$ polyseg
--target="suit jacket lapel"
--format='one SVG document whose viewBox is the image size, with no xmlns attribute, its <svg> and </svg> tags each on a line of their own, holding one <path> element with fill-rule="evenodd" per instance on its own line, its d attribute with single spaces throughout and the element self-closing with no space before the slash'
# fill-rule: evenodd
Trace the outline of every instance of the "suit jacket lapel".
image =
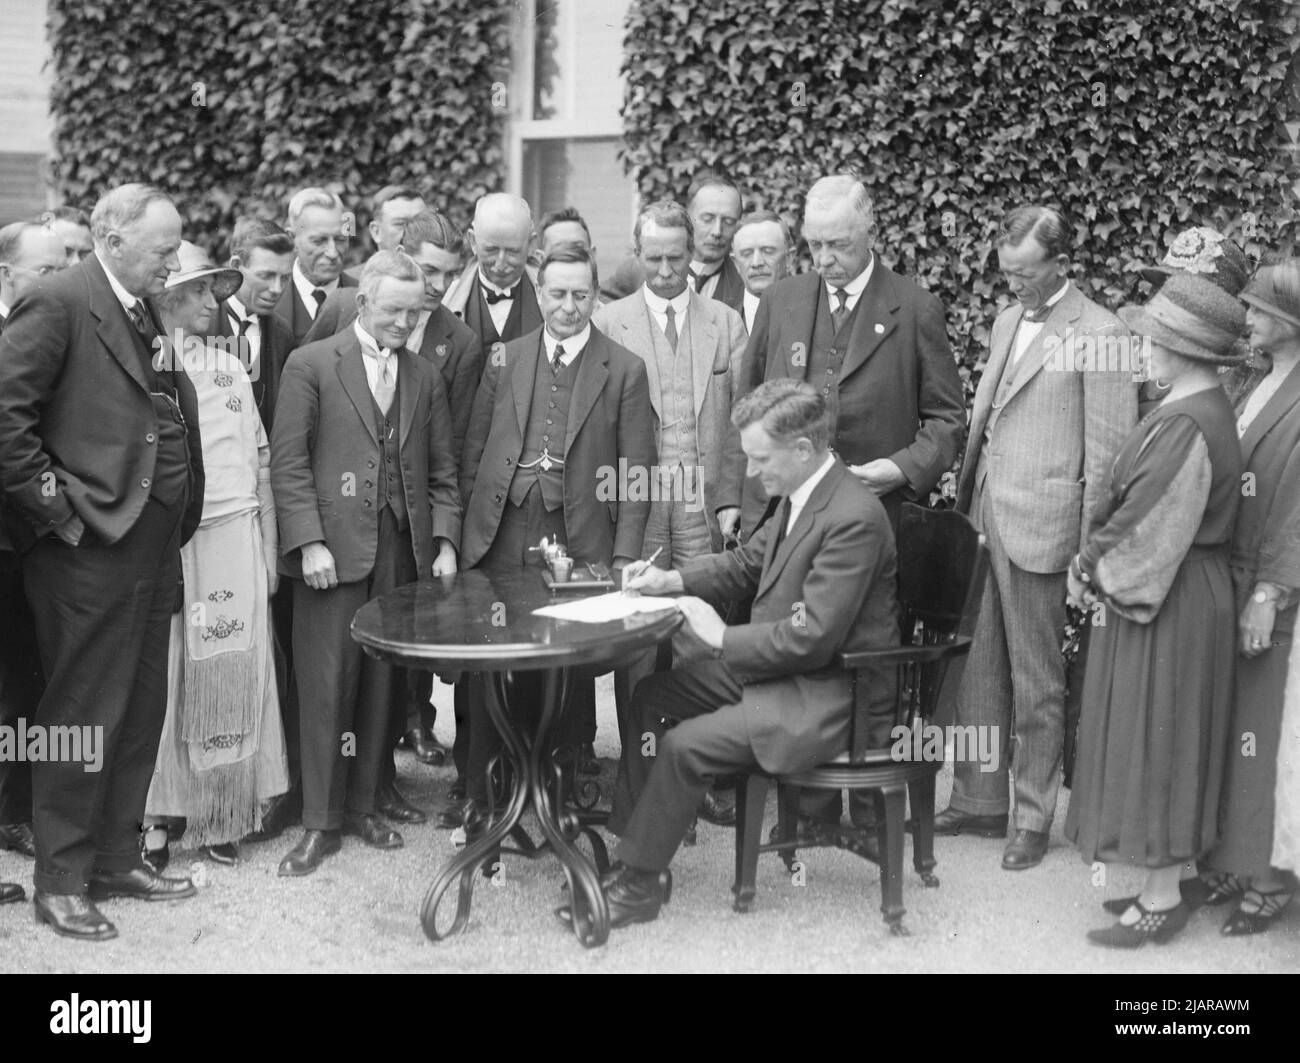
<svg viewBox="0 0 1300 1063">
<path fill-rule="evenodd" d="M 534 286 L 526 272 L 520 282 L 521 291 L 520 298 L 515 301 L 520 307 L 520 335 L 525 335 L 543 324 Z"/>
<path fill-rule="evenodd" d="M 90 293 L 90 312 L 98 320 L 97 333 L 101 341 L 128 374 L 147 392 L 151 390 L 135 346 L 134 326 L 112 288 L 102 265 L 95 254 L 87 257 L 85 269 Z"/>
<path fill-rule="evenodd" d="M 695 417 L 698 419 L 703 406 L 712 371 L 713 353 L 718 347 L 718 335 L 704 298 L 691 291 L 689 298 L 687 319 L 688 323 L 689 349 L 685 352 L 692 360 Z"/>
<path fill-rule="evenodd" d="M 1244 463 L 1249 463 L 1255 449 L 1266 434 L 1278 421 L 1300 402 L 1300 366 L 1296 366 L 1258 413 L 1241 439 L 1241 445 Z"/>
<path fill-rule="evenodd" d="M 428 321 L 418 354 L 441 370 L 452 348 L 450 321 L 451 316 L 444 306 L 440 306 L 432 312 Z M 437 350 L 441 345 L 442 351 Z"/>
<path fill-rule="evenodd" d="M 398 355 L 398 367 L 400 428 L 399 447 L 403 447 L 415 421 L 421 382 L 420 356 L 404 348 Z"/>
<path fill-rule="evenodd" d="M 841 381 L 855 371 L 873 355 L 880 345 L 897 327 L 897 312 L 901 304 L 888 272 L 877 257 L 870 279 L 857 304 L 847 350 L 840 374 Z"/>
<path fill-rule="evenodd" d="M 608 355 L 605 338 L 593 325 L 587 346 L 580 359 L 566 428 L 566 457 L 579 430 L 602 393 L 608 377 Z"/>
<path fill-rule="evenodd" d="M 783 315 L 788 317 L 790 326 L 787 334 L 792 337 L 791 346 L 780 352 L 784 363 L 784 371 L 774 376 L 787 376 L 802 380 L 807 378 L 815 336 L 815 325 L 818 303 L 822 296 L 822 281 L 820 275 L 814 272 L 799 279 L 798 283 L 790 286 L 789 295 L 782 310 Z M 777 308 L 773 305 L 774 317 Z"/>
<path fill-rule="evenodd" d="M 1039 372 L 1045 367 L 1043 353 L 1047 337 L 1052 336 L 1064 341 L 1066 332 L 1071 329 L 1082 313 L 1082 300 L 1076 288 L 1071 283 L 1065 294 L 1051 312 L 1036 336 L 1011 370 L 1013 374 L 1006 400 L 1008 402 Z M 1015 331 L 1013 330 L 1009 346 L 1013 348 Z"/>
<path fill-rule="evenodd" d="M 340 381 L 372 439 L 379 443 L 375 420 L 373 399 L 366 376 L 360 342 L 354 331 L 349 329 L 344 335 L 336 349 L 338 357 L 336 365 Z"/>
<path fill-rule="evenodd" d="M 1012 343 L 1021 311 L 1017 308 L 1015 320 L 996 343 L 991 342 L 989 358 L 985 364 L 973 404 L 968 439 L 968 447 L 981 446 L 984 429 L 1011 350 Z"/>
<path fill-rule="evenodd" d="M 537 344 L 533 351 L 510 366 L 511 384 L 517 417 L 520 439 L 525 437 L 528 418 L 539 365 L 545 354 L 541 334 L 538 333 Z"/>
<path fill-rule="evenodd" d="M 846 471 L 837 459 L 816 487 L 797 517 L 793 526 L 786 534 L 779 545 L 766 561 L 755 595 L 755 599 L 774 583 L 789 560 L 795 548 L 810 531 L 817 514 L 826 504 L 834 493 Z"/>
<path fill-rule="evenodd" d="M 635 300 L 628 306 L 626 315 L 620 322 L 625 347 L 635 352 L 646 352 L 642 358 L 646 368 L 652 410 L 662 424 L 661 397 L 661 382 L 657 359 L 654 354 L 655 346 L 654 330 L 657 329 L 644 298 L 644 289 L 635 292 Z"/>
</svg>

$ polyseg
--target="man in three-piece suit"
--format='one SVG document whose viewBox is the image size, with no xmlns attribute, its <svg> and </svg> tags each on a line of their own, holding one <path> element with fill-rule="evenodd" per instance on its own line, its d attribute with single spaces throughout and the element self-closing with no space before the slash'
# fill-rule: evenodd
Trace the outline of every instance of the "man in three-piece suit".
<svg viewBox="0 0 1300 1063">
<path fill-rule="evenodd" d="M 733 237 L 743 210 L 741 193 L 736 185 L 726 178 L 715 174 L 706 174 L 696 178 L 688 189 L 686 204 L 693 224 L 694 244 L 689 276 L 693 290 L 701 295 L 721 302 L 738 312 L 742 309 L 745 284 L 730 256 Z"/>
<path fill-rule="evenodd" d="M 649 470 L 656 460 L 652 412 L 644 362 L 590 325 L 598 291 L 597 267 L 585 249 L 564 247 L 548 256 L 539 267 L 538 293 L 545 326 L 505 346 L 499 358 L 490 356 L 475 404 L 461 470 L 462 491 L 467 501 L 461 557 L 463 567 L 510 568 L 538 561 L 527 551 L 544 537 L 565 543 L 576 564 L 599 562 L 617 571 L 640 556 L 650 502 L 632 490 L 602 498 L 600 487 L 617 477 L 620 468 Z M 501 743 L 477 696 L 472 698 L 467 800 L 461 819 L 468 828 L 480 821 L 487 802 L 486 767 Z M 586 680 L 575 683 L 567 712 L 578 725 L 594 707 L 594 685 Z M 540 679 L 534 672 L 516 675 L 516 689 L 540 704 Z"/>
<path fill-rule="evenodd" d="M 300 698 L 304 836 L 280 864 L 280 875 L 307 875 L 341 847 L 340 830 L 356 835 L 372 848 L 400 847 L 402 838 L 376 814 L 381 762 L 391 748 L 389 725 L 396 694 L 392 668 L 364 654 L 348 633 L 352 616 L 364 602 L 421 577 L 454 573 L 461 514 L 451 442 L 450 416 L 440 375 L 433 366 L 404 347 L 426 296 L 420 267 L 401 251 L 384 251 L 368 260 L 358 290 L 358 315 L 351 329 L 295 351 L 284 368 L 272 446 L 272 484 L 279 522 L 283 572 L 294 579 L 294 654 Z"/>
<path fill-rule="evenodd" d="M 296 256 L 289 285 L 285 288 L 273 311 L 291 331 L 296 346 L 301 343 L 322 304 L 337 288 L 356 288 L 356 280 L 341 272 L 354 221 L 337 195 L 323 188 L 306 188 L 297 192 L 290 201 L 287 213 L 287 228 L 293 239 Z"/>
<path fill-rule="evenodd" d="M 1114 454 L 1136 421 L 1136 390 L 1131 371 L 1107 370 L 1104 364 L 1076 372 L 1071 340 L 1127 335 L 1120 320 L 1084 296 L 1068 279 L 1071 228 L 1058 211 L 1038 205 L 1013 209 L 1003 218 L 997 239 L 999 265 L 1018 301 L 998 314 L 991 333 L 990 351 L 973 404 L 968 444 L 958 483 L 958 509 L 969 514 L 988 540 L 991 566 L 973 642 L 958 691 L 955 723 L 997 729 L 1001 750 L 996 771 L 984 772 L 974 763 L 957 763 L 950 807 L 936 817 L 936 830 L 1003 838 L 1008 828 L 1008 773 L 1014 778 L 1015 830 L 1004 851 L 1003 867 L 1012 871 L 1036 866 L 1045 853 L 1056 800 L 1063 750 L 1065 679 L 1062 652 L 1068 565 L 1086 538 L 1089 517 L 1106 489 Z M 1014 765 L 1008 755 L 1013 727 L 1015 739 Z"/>
<path fill-rule="evenodd" d="M 160 901 L 194 895 L 190 881 L 163 878 L 142 864 L 139 832 L 165 714 L 169 627 L 181 578 L 180 548 L 200 523 L 204 485 L 195 391 L 182 369 L 159 357 L 160 325 L 146 298 L 162 291 L 170 272 L 177 269 L 182 219 L 166 194 L 149 185 L 127 184 L 105 193 L 92 214 L 96 254 L 35 286 L 18 299 L 0 336 L 0 473 L 13 544 L 19 552 L 47 684 L 34 720 L 42 728 L 73 728 L 99 747 L 99 769 L 68 757 L 33 764 L 36 915 L 63 936 L 104 941 L 117 933 L 90 898 L 124 896 Z"/>
<path fill-rule="evenodd" d="M 458 270 L 464 248 L 463 235 L 443 214 L 427 209 L 408 218 L 402 226 L 402 247 L 421 269 L 425 286 L 425 299 L 417 322 L 407 340 L 407 347 L 438 369 L 446 392 L 451 413 L 452 451 L 459 463 L 474 399 L 483 370 L 483 347 L 477 335 L 445 307 L 443 299 Z M 406 707 L 398 706 L 397 733 L 405 736 L 406 744 L 423 764 L 440 765 L 449 753 L 433 736 L 436 712 L 430 701 L 434 675 L 426 670 L 401 670 L 402 682 L 409 696 Z M 306 343 L 325 338 L 350 325 L 357 313 L 355 290 L 340 290 L 327 299 L 306 338 Z M 395 766 L 391 757 L 384 760 L 379 809 L 385 816 L 408 822 L 424 822 L 426 814 L 406 800 L 396 786 Z M 457 730 L 456 765 L 463 775 L 467 748 L 466 739 Z"/>
<path fill-rule="evenodd" d="M 764 384 L 737 403 L 734 415 L 751 471 L 761 477 L 775 509 L 753 537 L 737 551 L 697 558 L 679 571 L 666 572 L 641 562 L 626 569 L 626 588 L 644 593 L 692 595 L 678 602 L 689 626 L 715 653 L 715 658 L 647 677 L 632 697 L 637 728 L 645 737 L 625 752 L 608 827 L 622 839 L 616 855 L 624 867 L 605 883 L 612 927 L 655 919 L 663 899 L 666 871 L 709 785 L 718 775 L 756 766 L 770 772 L 795 772 L 846 751 L 852 707 L 850 675 L 833 664 L 838 652 L 897 646 L 900 637 L 895 599 L 896 555 L 893 531 L 879 499 L 828 450 L 829 426 L 824 396 L 805 382 L 781 378 Z M 884 673 L 873 679 L 870 745 L 887 745 L 892 714 L 892 676 Z M 703 599 L 751 601 L 751 622 L 728 626 Z M 665 734 L 661 721 L 666 717 L 683 721 Z"/>
<path fill-rule="evenodd" d="M 0 726 L 17 727 L 21 719 L 33 720 L 44 683 L 35 635 L 35 622 L 26 598 L 19 557 L 10 543 L 3 516 L 4 501 L 0 494 Z M 62 242 L 47 226 L 33 222 L 17 222 L 0 229 L 0 335 L 14 303 L 40 279 L 51 275 L 68 264 Z M 31 825 L 32 812 L 31 769 L 28 761 L 0 758 L 0 849 L 14 850 L 34 858 L 35 846 Z M 15 884 L 0 883 L 0 904 L 23 900 L 23 890 Z"/>
</svg>

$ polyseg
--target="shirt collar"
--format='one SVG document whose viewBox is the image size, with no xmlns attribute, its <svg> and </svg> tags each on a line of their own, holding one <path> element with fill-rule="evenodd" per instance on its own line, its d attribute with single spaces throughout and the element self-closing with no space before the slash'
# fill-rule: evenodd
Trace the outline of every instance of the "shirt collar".
<svg viewBox="0 0 1300 1063">
<path fill-rule="evenodd" d="M 240 321 L 247 320 L 251 320 L 255 326 L 259 323 L 256 315 L 250 314 L 237 297 L 232 294 L 226 301 L 231 313 Z"/>
<path fill-rule="evenodd" d="M 562 363 L 567 366 L 584 350 L 589 340 L 591 332 L 591 326 L 589 322 L 581 332 L 562 341 L 555 339 L 545 327 L 542 332 L 543 343 L 549 361 L 553 361 L 556 346 L 562 343 L 564 348 Z"/>
<path fill-rule="evenodd" d="M 1067 278 L 1058 290 L 1045 301 L 1044 306 L 1053 306 L 1061 300 L 1065 295 L 1069 286 L 1069 282 Z"/>
<path fill-rule="evenodd" d="M 95 253 L 108 279 L 114 293 L 123 307 L 129 311 L 136 307 L 140 300 L 129 292 L 119 281 L 97 250 Z"/>
<path fill-rule="evenodd" d="M 647 306 L 652 313 L 663 315 L 670 305 L 673 309 L 676 317 L 680 317 L 685 314 L 689 303 L 690 291 L 689 286 L 671 300 L 667 300 L 651 291 L 648 287 L 643 285 L 642 289 Z"/>
<path fill-rule="evenodd" d="M 311 302 L 314 306 L 314 300 L 311 293 L 318 288 L 328 294 L 332 293 L 339 285 L 338 277 L 326 284 L 316 284 L 309 280 L 300 267 L 299 262 L 295 259 L 292 271 L 293 282 L 304 304 Z"/>
<path fill-rule="evenodd" d="M 7 318 L 10 313 L 10 307 L 2 300 L 0 300 L 0 318 Z"/>
<path fill-rule="evenodd" d="M 725 256 L 717 265 L 707 272 L 705 272 L 705 262 L 694 260 L 690 263 L 690 269 L 700 283 L 707 280 L 719 273 L 725 268 L 726 261 Z"/>
<path fill-rule="evenodd" d="M 361 345 L 363 354 L 382 362 L 387 355 L 383 353 L 386 349 L 391 356 L 397 352 L 390 348 L 380 348 L 375 338 L 370 335 L 361 325 L 358 318 L 354 323 L 354 331 Z"/>
<path fill-rule="evenodd" d="M 865 269 L 851 281 L 847 284 L 842 286 L 849 299 L 856 299 L 865 289 L 872 275 L 874 268 L 875 260 L 874 251 Z M 825 281 L 829 296 L 833 296 L 838 286 Z"/>
<path fill-rule="evenodd" d="M 480 268 L 478 273 L 478 277 L 480 285 L 488 290 L 498 294 L 513 298 L 518 288 L 520 282 L 516 282 L 515 286 L 508 289 L 501 288 L 489 281 Z"/>
<path fill-rule="evenodd" d="M 835 460 L 834 455 L 829 453 L 822 465 L 791 493 L 789 497 L 792 512 L 801 508 L 806 504 L 814 489 L 829 471 Z"/>
</svg>

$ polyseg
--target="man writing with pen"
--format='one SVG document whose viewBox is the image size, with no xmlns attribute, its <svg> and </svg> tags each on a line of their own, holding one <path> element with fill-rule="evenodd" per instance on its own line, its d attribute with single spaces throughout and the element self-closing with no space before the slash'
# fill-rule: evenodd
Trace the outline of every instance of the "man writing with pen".
<svg viewBox="0 0 1300 1063">
<path fill-rule="evenodd" d="M 890 522 L 880 501 L 829 450 L 829 425 L 824 398 L 809 384 L 787 378 L 766 382 L 738 402 L 733 413 L 751 475 L 760 477 L 769 499 L 767 518 L 743 546 L 732 552 L 701 556 L 672 572 L 641 561 L 624 568 L 624 590 L 646 594 L 677 594 L 688 627 L 712 652 L 712 658 L 647 677 L 637 685 L 631 702 L 637 733 L 625 746 L 608 829 L 621 838 L 616 863 L 604 883 L 613 928 L 655 919 L 671 888 L 668 867 L 714 777 L 755 765 L 772 772 L 798 771 L 846 751 L 852 705 L 849 674 L 834 665 L 836 653 L 898 645 L 895 592 L 896 550 Z M 892 716 L 892 674 L 873 682 L 872 745 L 886 745 Z M 706 599 L 750 601 L 751 622 L 728 627 Z M 681 721 L 666 731 L 664 720 Z"/>
</svg>

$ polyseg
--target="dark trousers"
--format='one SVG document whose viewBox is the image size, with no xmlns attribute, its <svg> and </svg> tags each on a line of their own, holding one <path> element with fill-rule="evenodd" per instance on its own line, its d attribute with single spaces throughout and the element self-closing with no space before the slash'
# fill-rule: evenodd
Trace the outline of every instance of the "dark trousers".
<svg viewBox="0 0 1300 1063">
<path fill-rule="evenodd" d="M 294 667 L 293 642 L 293 580 L 283 577 L 271 601 L 272 624 L 277 653 L 277 681 L 291 793 L 301 786 L 301 765 L 299 727 L 299 704 L 297 680 Z"/>
<path fill-rule="evenodd" d="M 390 722 L 395 694 L 394 668 L 363 653 L 361 646 L 351 638 L 349 628 L 355 612 L 368 601 L 415 579 L 416 569 L 409 532 L 399 532 L 390 508 L 380 512 L 375 564 L 369 577 L 325 590 L 313 590 L 300 580 L 294 579 L 294 653 L 300 699 L 300 733 L 304 810 L 303 825 L 306 829 L 333 830 L 341 828 L 345 813 L 374 814 L 381 763 L 390 755 Z"/>
<path fill-rule="evenodd" d="M 636 726 L 625 745 L 608 828 L 622 839 L 616 857 L 632 867 L 654 872 L 666 869 L 697 813 L 701 800 L 717 776 L 757 765 L 740 701 L 744 688 L 724 661 L 710 660 L 668 672 L 655 673 L 638 683 L 631 702 Z M 669 731 L 661 721 L 664 717 L 681 721 Z"/>
<path fill-rule="evenodd" d="M 35 622 L 24 590 L 19 557 L 10 551 L 0 550 L 0 726 L 17 728 L 21 719 L 34 724 L 38 703 L 45 686 L 35 634 Z M 31 822 L 32 816 L 31 767 L 26 760 L 0 758 L 0 825 Z"/>
<path fill-rule="evenodd" d="M 36 712 L 36 723 L 44 728 L 93 726 L 102 758 L 98 771 L 87 771 L 85 762 L 42 761 L 32 765 L 33 821 L 37 852 L 34 884 L 38 891 L 60 894 L 84 894 L 91 873 L 129 870 L 140 865 L 140 829 L 165 715 L 170 617 L 178 604 L 181 503 L 167 507 L 150 498 L 133 528 L 117 544 L 103 544 L 88 530 L 80 546 L 70 547 L 52 535 L 40 539 L 23 559 L 25 586 L 33 612 L 47 685 Z"/>
<path fill-rule="evenodd" d="M 381 792 L 395 783 L 397 774 L 395 746 L 403 734 L 418 728 L 432 731 L 437 713 L 430 703 L 434 674 L 428 670 L 393 668 L 394 694 L 389 724 L 388 751 L 380 766 L 379 788 Z"/>
</svg>

